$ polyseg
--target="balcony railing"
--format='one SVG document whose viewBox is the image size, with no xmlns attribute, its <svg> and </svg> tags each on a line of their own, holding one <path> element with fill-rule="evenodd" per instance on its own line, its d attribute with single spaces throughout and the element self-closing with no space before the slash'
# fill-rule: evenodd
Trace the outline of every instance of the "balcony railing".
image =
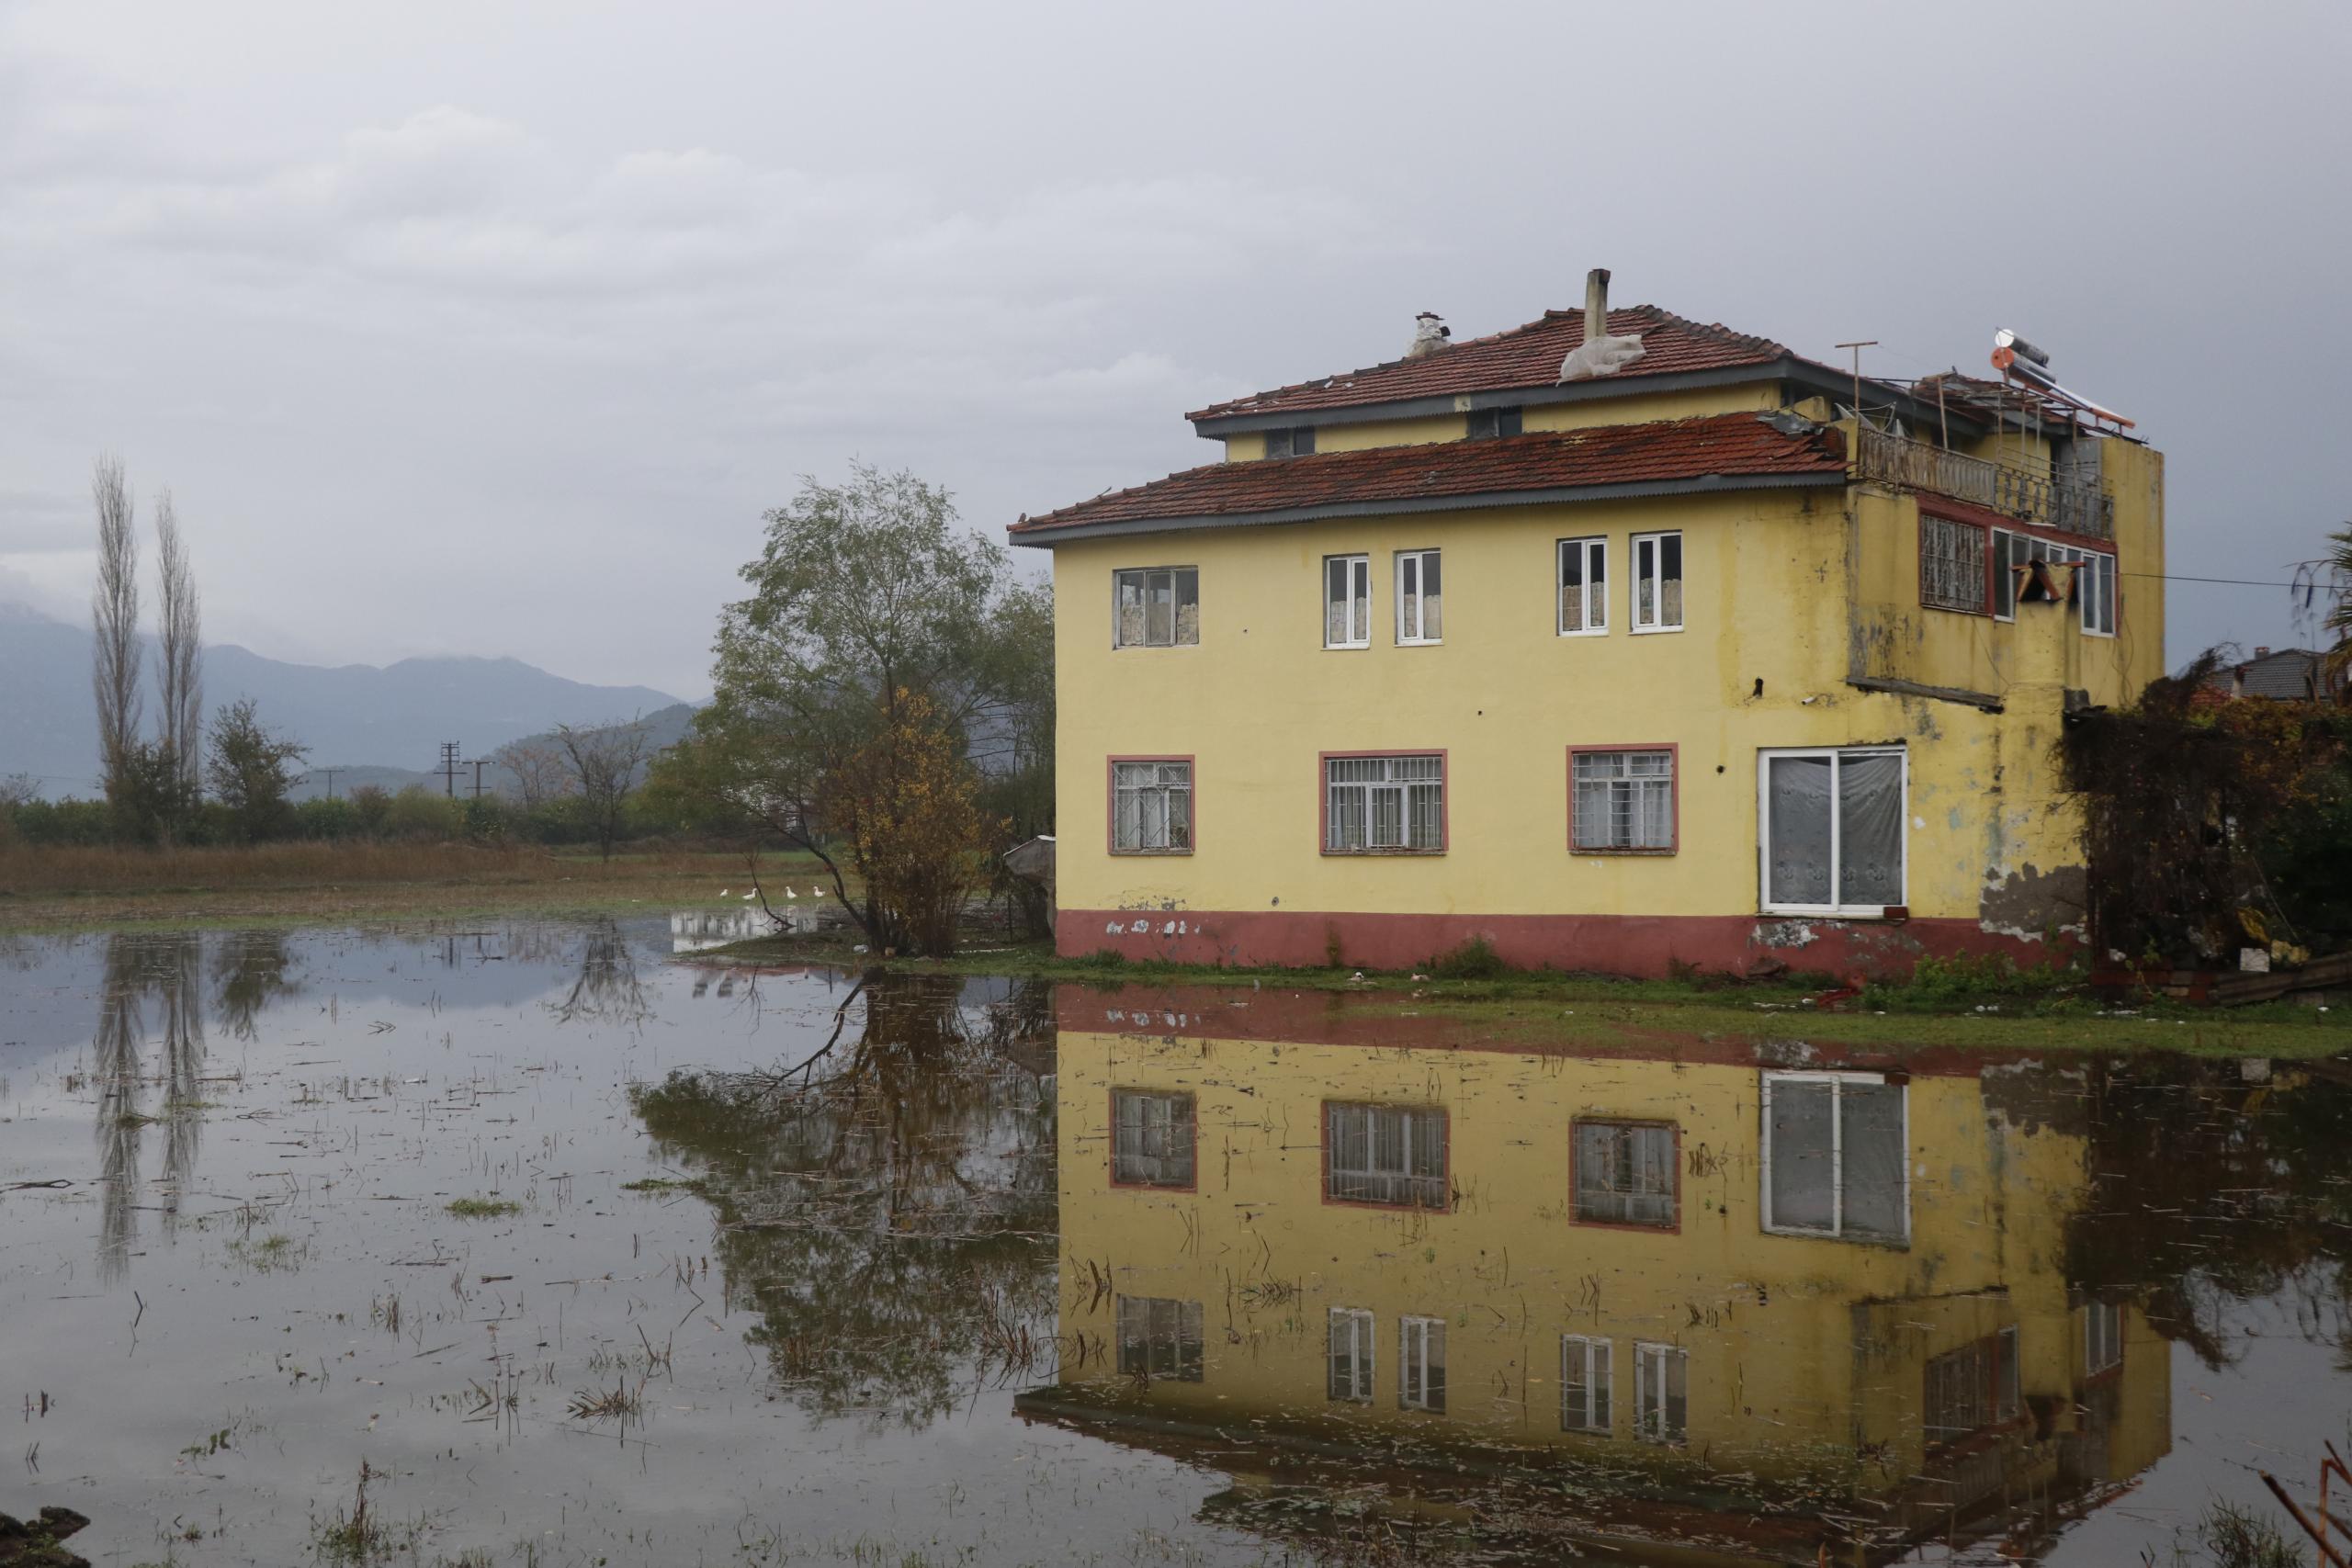
<svg viewBox="0 0 2352 1568">
<path fill-rule="evenodd" d="M 2040 475 L 1865 427 L 1860 433 L 1857 464 L 1858 477 L 1964 501 L 2025 521 L 2098 539 L 2113 537 L 2113 502 L 2099 486 Z"/>
</svg>

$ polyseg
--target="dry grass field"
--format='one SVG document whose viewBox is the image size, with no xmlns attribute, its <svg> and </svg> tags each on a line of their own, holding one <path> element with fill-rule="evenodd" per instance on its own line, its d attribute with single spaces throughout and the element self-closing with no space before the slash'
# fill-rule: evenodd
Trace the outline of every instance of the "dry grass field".
<svg viewBox="0 0 2352 1568">
<path fill-rule="evenodd" d="M 441 844 L 292 842 L 242 848 L 176 849 L 0 847 L 0 931 L 28 931 L 164 923 L 218 924 L 448 916 L 525 910 L 605 909 L 658 903 L 684 908 L 738 902 L 752 885 L 741 853 L 674 849 L 617 854 L 607 863 L 590 852 Z M 760 863 L 763 878 L 813 882 L 818 868 L 800 857 L 768 857 Z"/>
</svg>

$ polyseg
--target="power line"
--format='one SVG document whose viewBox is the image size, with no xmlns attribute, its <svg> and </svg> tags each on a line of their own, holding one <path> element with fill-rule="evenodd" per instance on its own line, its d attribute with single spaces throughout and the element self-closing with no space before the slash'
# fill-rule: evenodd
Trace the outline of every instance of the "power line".
<svg viewBox="0 0 2352 1568">
<path fill-rule="evenodd" d="M 2178 581 L 2278 588 L 2297 588 L 2315 585 L 2256 580 L 2241 580 L 2132 571 L 2120 571 L 2120 576 L 2147 578 L 2171 581 Z M 2324 592 L 2324 585 L 2318 585 Z"/>
</svg>

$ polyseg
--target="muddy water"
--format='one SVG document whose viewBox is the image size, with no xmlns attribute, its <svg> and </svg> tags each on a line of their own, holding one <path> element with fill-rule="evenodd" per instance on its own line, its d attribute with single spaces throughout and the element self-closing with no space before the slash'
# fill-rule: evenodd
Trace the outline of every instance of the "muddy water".
<svg viewBox="0 0 2352 1568">
<path fill-rule="evenodd" d="M 2312 1491 L 2324 1440 L 2345 1446 L 2352 1390 L 2344 1258 L 2352 1238 L 2352 1068 L 2316 1065 L 1860 1051 L 1673 1038 L 1463 1041 L 1419 1021 L 1259 990 L 1176 995 L 738 972 L 671 961 L 718 932 L 663 918 L 388 934 L 325 931 L 17 940 L 0 950 L 0 1408 L 17 1428 L 0 1461 L 0 1510 L 63 1504 L 97 1521 L 74 1545 L 97 1562 L 1758 1562 L 2164 1561 L 2215 1498 L 2267 1503 L 2256 1468 Z"/>
</svg>

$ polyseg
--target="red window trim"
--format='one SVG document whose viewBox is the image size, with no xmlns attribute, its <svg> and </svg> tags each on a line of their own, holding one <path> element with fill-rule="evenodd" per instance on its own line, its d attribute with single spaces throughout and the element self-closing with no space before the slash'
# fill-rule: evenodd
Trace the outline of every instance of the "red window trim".
<svg viewBox="0 0 2352 1568">
<path fill-rule="evenodd" d="M 1142 857 L 1189 856 L 1197 851 L 1199 832 L 1199 804 L 1198 770 L 1193 755 L 1157 753 L 1149 754 L 1111 754 L 1106 757 L 1106 852 L 1114 856 Z M 1121 850 L 1116 843 L 1116 765 L 1136 762 L 1182 762 L 1192 769 L 1190 819 L 1191 846 L 1183 849 L 1147 849 Z"/>
<path fill-rule="evenodd" d="M 1198 1191 L 1199 1150 L 1198 1145 L 1198 1096 L 1193 1091 L 1154 1089 L 1131 1085 L 1114 1085 L 1108 1089 L 1111 1133 L 1106 1160 L 1109 1187 L 1121 1190 L 1193 1194 Z M 1193 1181 L 1181 1186 L 1164 1183 L 1122 1181 L 1116 1175 L 1118 1099 L 1123 1093 L 1159 1098 L 1181 1098 L 1192 1101 L 1193 1157 Z"/>
<path fill-rule="evenodd" d="M 1665 1119 L 1593 1115 L 1572 1118 L 1568 1145 L 1568 1213 L 1571 1224 L 1587 1228 L 1628 1231 L 1657 1235 L 1679 1235 L 1681 1227 L 1681 1179 L 1680 1130 L 1679 1122 Z M 1670 1224 L 1659 1225 L 1632 1222 L 1585 1220 L 1578 1214 L 1577 1185 L 1577 1134 L 1586 1125 L 1619 1127 L 1667 1127 L 1673 1133 L 1673 1219 Z"/>
<path fill-rule="evenodd" d="M 1452 1213 L 1451 1159 L 1453 1145 L 1449 1108 L 1419 1102 L 1406 1103 L 1351 1099 L 1323 1100 L 1318 1103 L 1318 1138 L 1320 1163 L 1319 1192 L 1325 1206 L 1398 1213 L 1448 1214 Z M 1331 1154 L 1329 1134 L 1329 1111 L 1336 1106 L 1410 1111 L 1442 1117 L 1446 1127 L 1445 1161 L 1442 1178 L 1446 1199 L 1444 1207 L 1434 1208 L 1410 1203 L 1389 1203 L 1352 1199 L 1339 1199 L 1331 1196 Z M 1408 752 L 1399 754 L 1419 755 L 1426 753 Z"/>
<path fill-rule="evenodd" d="M 1976 526 L 1985 532 L 1987 597 L 1984 615 L 1991 616 L 1998 597 L 1996 572 L 1989 533 L 1996 529 L 2116 558 L 2117 566 L 2116 620 L 2120 628 L 2122 619 L 2123 581 L 2120 563 L 2123 553 L 2115 540 L 2072 533 L 2042 525 L 2020 520 L 1943 497 L 1917 496 L 1917 512 L 1921 517 L 1933 516 L 1945 521 Z M 1921 606 L 1959 614 L 1978 614 L 1925 604 L 1924 568 L 1921 570 Z"/>
<path fill-rule="evenodd" d="M 1678 742 L 1640 744 L 1569 744 L 1566 749 L 1567 848 L 1572 854 L 1609 857 L 1660 858 L 1679 854 L 1681 815 L 1679 797 L 1680 773 Z M 1669 793 L 1673 825 L 1672 843 L 1663 848 L 1581 848 L 1577 844 L 1575 759 L 1580 753 L 1615 753 L 1667 751 L 1670 756 Z"/>
<path fill-rule="evenodd" d="M 1435 856 L 1446 853 L 1450 847 L 1450 812 L 1452 796 L 1449 753 L 1446 748 L 1402 748 L 1383 750 L 1328 750 L 1317 752 L 1317 846 L 1321 855 L 1337 858 Z M 1329 847 L 1329 786 L 1328 762 L 1336 760 L 1435 756 L 1441 763 L 1440 844 L 1434 849 L 1372 848 L 1358 850 L 1335 850 Z"/>
</svg>

